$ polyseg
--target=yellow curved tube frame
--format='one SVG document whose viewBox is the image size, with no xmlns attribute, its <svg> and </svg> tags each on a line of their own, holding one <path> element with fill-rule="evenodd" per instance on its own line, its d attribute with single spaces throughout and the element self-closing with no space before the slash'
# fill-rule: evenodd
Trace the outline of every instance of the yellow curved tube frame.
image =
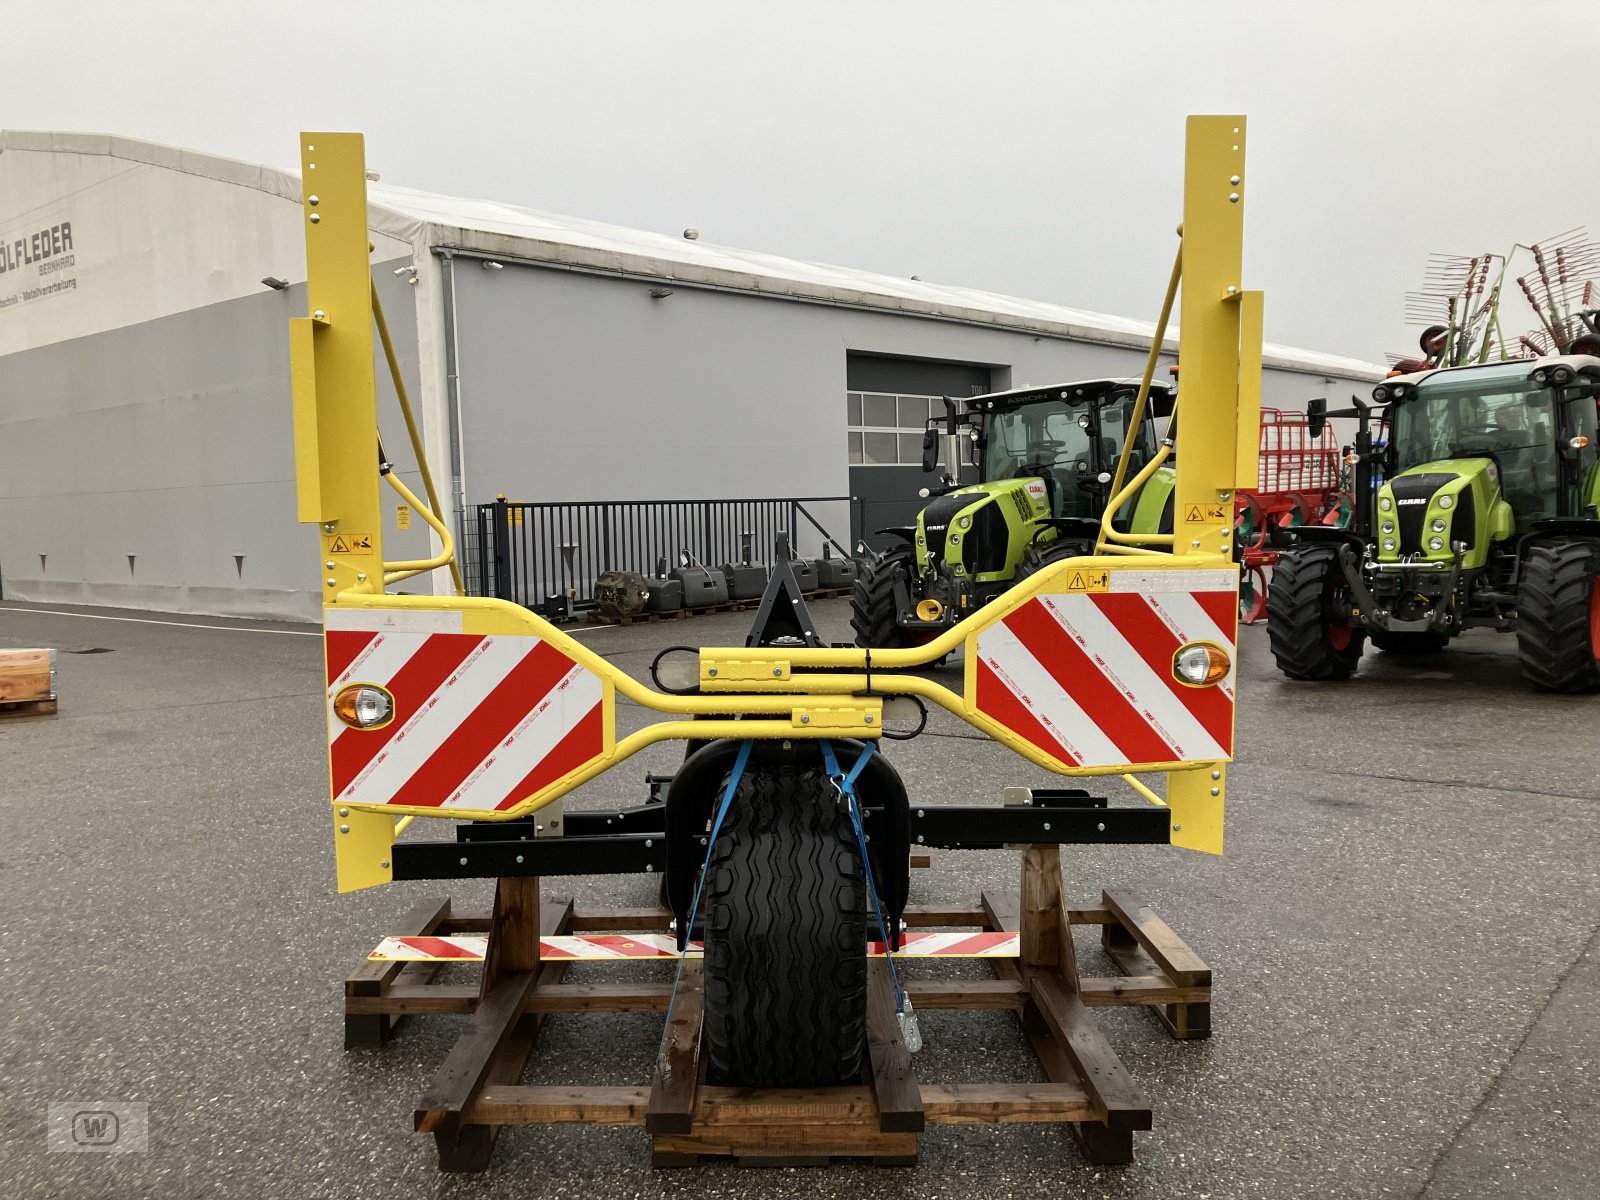
<svg viewBox="0 0 1600 1200">
<path fill-rule="evenodd" d="M 700 649 L 698 696 L 657 693 L 532 611 L 494 599 L 406 596 L 351 592 L 338 596 L 338 609 L 459 613 L 463 634 L 537 638 L 600 679 L 604 752 L 503 811 L 336 802 L 341 886 L 362 887 L 387 880 L 388 849 L 396 833 L 396 818 L 511 820 L 532 814 L 645 748 L 662 740 L 880 738 L 884 696 L 913 696 L 939 706 L 1043 769 L 1069 776 L 1129 775 L 1135 772 L 1171 772 L 1166 803 L 1174 810 L 1174 842 L 1215 853 L 1221 850 L 1220 781 L 1223 762 L 1164 761 L 1078 766 L 1065 764 L 977 707 L 977 637 L 1041 594 L 1071 593 L 1073 579 L 1118 571 L 1188 571 L 1235 567 L 1229 560 L 1166 556 L 1161 559 L 1074 558 L 1050 565 L 926 645 L 904 649 L 741 647 Z M 1216 819 L 1205 822 L 1174 785 L 1180 774 L 1212 773 Z M 907 671 L 928 666 L 956 650 L 965 650 L 965 672 L 961 691 Z M 620 697 L 667 718 L 618 738 L 616 710 Z M 1162 802 L 1148 787 L 1129 779 L 1146 798 Z M 712 713 L 729 719 L 695 719 Z"/>
</svg>

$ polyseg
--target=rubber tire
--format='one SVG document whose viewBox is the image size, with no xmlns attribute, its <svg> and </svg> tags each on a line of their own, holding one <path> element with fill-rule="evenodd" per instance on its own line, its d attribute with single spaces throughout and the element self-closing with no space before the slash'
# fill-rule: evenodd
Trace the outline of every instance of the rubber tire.
<svg viewBox="0 0 1600 1200">
<path fill-rule="evenodd" d="M 1060 538 L 1042 545 L 1030 545 L 1025 551 L 1011 586 L 1042 570 L 1047 566 L 1066 558 L 1089 556 L 1093 554 L 1093 544 L 1073 539 Z"/>
<path fill-rule="evenodd" d="M 1289 678 L 1312 681 L 1347 680 L 1355 671 L 1364 650 L 1366 631 L 1358 626 L 1344 625 L 1349 637 L 1343 646 L 1336 645 L 1325 605 L 1343 577 L 1334 546 L 1310 545 L 1282 553 L 1275 566 L 1269 585 L 1267 609 L 1268 634 L 1272 652 L 1281 671 Z"/>
<path fill-rule="evenodd" d="M 849 816 L 821 769 L 784 764 L 751 769 L 742 780 L 713 851 L 705 898 L 705 1007 L 703 1032 L 709 1083 L 720 1086 L 807 1087 L 858 1083 L 864 1058 L 867 967 L 865 955 L 869 913 L 865 876 Z"/>
<path fill-rule="evenodd" d="M 1518 591 L 1519 614 L 1517 636 L 1520 663 L 1524 676 L 1540 690 L 1567 693 L 1591 692 L 1600 689 L 1600 646 L 1595 643 L 1600 631 L 1593 622 L 1600 621 L 1594 607 L 1600 604 L 1596 581 L 1600 573 L 1600 544 L 1586 539 L 1531 544 L 1524 554 Z"/>
<path fill-rule="evenodd" d="M 1383 652 L 1400 656 L 1418 656 L 1437 653 L 1445 649 L 1449 640 L 1448 635 L 1441 633 L 1410 631 L 1389 631 L 1372 630 L 1367 634 L 1374 647 Z"/>
<path fill-rule="evenodd" d="M 851 600 L 851 623 L 857 645 L 866 648 L 901 648 L 914 644 L 906 630 L 898 624 L 894 591 L 895 566 L 902 566 L 909 587 L 915 576 L 915 557 L 911 546 L 897 546 L 876 563 L 864 562 L 854 582 Z"/>
</svg>

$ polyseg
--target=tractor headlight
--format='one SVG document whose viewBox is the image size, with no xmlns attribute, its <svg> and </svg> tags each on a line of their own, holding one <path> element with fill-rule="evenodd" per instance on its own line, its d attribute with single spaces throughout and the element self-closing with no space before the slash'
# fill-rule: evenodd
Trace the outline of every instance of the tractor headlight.
<svg viewBox="0 0 1600 1200">
<path fill-rule="evenodd" d="M 1394 552 L 1396 545 L 1394 538 L 1385 538 L 1383 542 L 1383 549 L 1387 552 Z"/>
<path fill-rule="evenodd" d="M 1429 541 L 1429 548 L 1434 551 L 1441 551 L 1444 547 L 1444 542 L 1442 538 L 1438 537 L 1432 537 Z"/>
<path fill-rule="evenodd" d="M 1437 533 L 1443 533 L 1447 527 L 1446 523 L 1443 519 L 1435 518 L 1431 523 L 1432 530 Z"/>
<path fill-rule="evenodd" d="M 1392 534 L 1395 529 L 1394 523 L 1391 521 L 1384 521 L 1382 524 L 1382 532 L 1385 534 Z"/>
<path fill-rule="evenodd" d="M 1438 505 L 1441 510 L 1448 510 L 1454 505 L 1453 496 L 1445 495 L 1438 498 Z"/>
<path fill-rule="evenodd" d="M 1192 643 L 1179 648 L 1173 658 L 1173 674 L 1180 682 L 1194 686 L 1208 686 L 1218 683 L 1228 675 L 1231 665 L 1228 654 L 1218 646 L 1208 643 Z"/>
<path fill-rule="evenodd" d="M 347 726 L 361 731 L 384 727 L 392 720 L 394 713 L 394 698 L 385 688 L 370 684 L 353 684 L 342 689 L 335 698 L 333 707 L 335 715 Z"/>
<path fill-rule="evenodd" d="M 958 519 L 957 524 L 959 528 L 964 530 L 970 527 L 971 521 L 970 517 L 966 516 L 963 516 Z"/>
<path fill-rule="evenodd" d="M 960 534 L 951 534 L 949 540 L 951 545 L 958 545 L 960 542 Z"/>
<path fill-rule="evenodd" d="M 1385 496 L 1380 499 L 1380 508 L 1385 512 L 1391 511 L 1393 507 L 1392 501 L 1389 496 Z"/>
</svg>

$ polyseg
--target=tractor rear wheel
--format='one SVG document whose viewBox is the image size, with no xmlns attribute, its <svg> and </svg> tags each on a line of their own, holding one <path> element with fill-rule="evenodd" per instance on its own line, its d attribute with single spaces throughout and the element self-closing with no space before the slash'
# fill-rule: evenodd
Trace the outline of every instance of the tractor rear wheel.
<svg viewBox="0 0 1600 1200">
<path fill-rule="evenodd" d="M 709 1082 L 720 1086 L 825 1087 L 858 1082 L 865 1049 L 867 886 L 849 815 L 822 769 L 783 763 L 751 768 L 740 785 L 714 849 L 705 885 L 704 1030 Z"/>
<path fill-rule="evenodd" d="M 1588 692 L 1600 689 L 1600 543 L 1584 540 L 1539 543 L 1529 546 L 1523 559 L 1518 597 L 1517 637 L 1521 667 L 1526 678 L 1541 690 L 1569 693 Z"/>
<path fill-rule="evenodd" d="M 851 603 L 851 622 L 857 645 L 866 648 L 900 648 L 912 645 L 912 638 L 897 621 L 897 607 L 894 588 L 896 577 L 903 577 L 910 587 L 915 577 L 915 558 L 911 546 L 897 546 L 875 562 L 863 562 L 854 582 Z"/>
<path fill-rule="evenodd" d="M 1419 631 L 1387 631 L 1371 630 L 1368 635 L 1373 645 L 1378 649 L 1386 653 L 1404 656 L 1416 656 L 1440 652 L 1447 646 L 1449 639 L 1447 634 Z"/>
<path fill-rule="evenodd" d="M 1317 681 L 1345 680 L 1355 671 L 1364 650 L 1366 631 L 1350 622 L 1348 586 L 1333 546 L 1313 544 L 1282 553 L 1274 569 L 1268 592 L 1267 615 L 1270 646 L 1279 667 L 1290 678 Z"/>
</svg>

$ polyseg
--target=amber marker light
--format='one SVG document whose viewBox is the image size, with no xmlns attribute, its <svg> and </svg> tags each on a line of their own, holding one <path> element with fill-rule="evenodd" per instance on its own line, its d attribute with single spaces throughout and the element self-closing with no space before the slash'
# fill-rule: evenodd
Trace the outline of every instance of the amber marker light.
<svg viewBox="0 0 1600 1200">
<path fill-rule="evenodd" d="M 395 706 L 393 695 L 384 688 L 371 684 L 352 684 L 340 690 L 334 700 L 334 712 L 338 719 L 351 728 L 359 730 L 371 730 L 381 728 L 393 719 Z"/>
<path fill-rule="evenodd" d="M 1197 642 L 1181 646 L 1174 655 L 1172 669 L 1175 680 L 1190 686 L 1201 687 L 1214 685 L 1227 677 L 1231 667 L 1229 656 L 1222 648 L 1210 643 Z"/>
</svg>

